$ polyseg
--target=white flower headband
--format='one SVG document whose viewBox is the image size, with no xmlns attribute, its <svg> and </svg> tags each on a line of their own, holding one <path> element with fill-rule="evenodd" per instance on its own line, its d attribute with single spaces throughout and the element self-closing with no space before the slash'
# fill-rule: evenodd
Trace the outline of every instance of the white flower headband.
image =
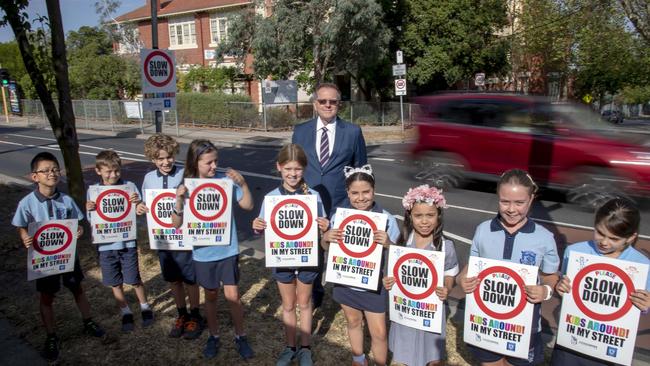
<svg viewBox="0 0 650 366">
<path fill-rule="evenodd" d="M 361 167 L 355 168 L 356 167 L 346 166 L 344 168 L 344 174 L 346 179 L 352 175 L 356 173 L 361 173 L 369 175 L 370 175 L 372 178 L 373 174 L 372 168 L 370 164 L 366 164 Z"/>
<path fill-rule="evenodd" d="M 429 205 L 434 205 L 439 208 L 446 208 L 446 201 L 442 191 L 434 187 L 430 187 L 427 185 L 422 185 L 417 187 L 409 189 L 409 190 L 402 199 L 402 203 L 403 207 L 407 210 L 411 210 L 415 203 L 425 203 Z"/>
</svg>

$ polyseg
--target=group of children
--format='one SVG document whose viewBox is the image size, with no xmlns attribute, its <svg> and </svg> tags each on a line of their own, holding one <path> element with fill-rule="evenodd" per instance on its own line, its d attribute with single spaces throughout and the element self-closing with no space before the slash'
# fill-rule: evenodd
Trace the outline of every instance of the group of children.
<svg viewBox="0 0 650 366">
<path fill-rule="evenodd" d="M 497 186 L 498 216 L 477 226 L 469 255 L 531 265 L 539 268 L 540 284 L 525 287 L 527 300 L 535 305 L 533 327 L 528 360 L 508 357 L 476 347 L 468 346 L 475 358 L 483 365 L 537 365 L 543 360 L 543 344 L 541 338 L 541 302 L 549 300 L 555 291 L 561 295 L 570 291 L 571 279 L 558 275 L 560 260 L 553 234 L 527 217 L 538 189 L 533 180 L 525 171 L 514 169 L 504 173 Z M 244 314 L 239 292 L 239 252 L 235 220 L 231 219 L 231 244 L 215 246 L 195 246 L 189 251 L 158 250 L 163 279 L 168 282 L 179 314 L 169 336 L 194 339 L 200 336 L 206 321 L 209 334 L 203 353 L 206 358 L 216 357 L 220 346 L 216 303 L 220 287 L 229 305 L 235 332 L 234 346 L 245 360 L 252 358 L 254 353 L 248 342 L 244 328 Z M 443 212 L 447 201 L 440 190 L 425 185 L 410 189 L 403 198 L 404 224 L 401 232 L 395 218 L 375 201 L 375 178 L 368 164 L 359 168 L 345 168 L 345 179 L 348 201 L 345 208 L 384 213 L 388 218 L 386 227 L 374 231 L 374 240 L 385 248 L 393 244 L 434 251 L 444 251 L 444 281 L 435 292 L 443 302 L 456 282 L 466 294 L 473 292 L 479 283 L 478 277 L 467 277 L 467 265 L 461 272 L 453 241 L 443 236 Z M 363 323 L 364 317 L 371 337 L 371 349 L 375 364 L 384 366 L 388 360 L 388 349 L 392 351 L 393 361 L 407 365 L 439 365 L 445 358 L 445 321 L 440 334 L 418 330 L 391 322 L 388 333 L 386 316 L 389 291 L 395 283 L 394 277 L 385 275 L 377 291 L 334 285 L 333 297 L 341 306 L 347 322 L 347 331 L 354 365 L 368 365 L 363 343 Z M 189 192 L 183 183 L 185 178 L 218 178 L 232 181 L 234 201 L 245 211 L 254 207 L 251 192 L 243 176 L 233 168 L 219 173 L 217 148 L 208 140 L 195 140 L 189 146 L 184 170 L 174 163 L 179 149 L 178 143 L 168 135 L 156 134 L 145 142 L 145 153 L 157 168 L 145 176 L 142 189 L 176 188 L 176 197 L 172 220 L 174 227 L 182 227 L 184 206 Z M 313 364 L 311 345 L 312 319 L 312 286 L 323 266 L 285 269 L 275 267 L 272 272 L 282 299 L 282 318 L 285 328 L 286 347 L 279 353 L 277 365 L 290 365 L 295 359 L 301 366 Z M 83 219 L 84 215 L 71 198 L 56 189 L 60 173 L 58 162 L 51 153 L 40 153 L 31 162 L 31 178 L 38 186 L 20 202 L 12 223 L 16 226 L 25 248 L 33 244 L 27 230 L 28 223 L 58 219 Z M 596 212 L 594 240 L 570 245 L 565 252 L 561 273 L 565 273 L 568 253 L 574 251 L 650 264 L 647 258 L 632 246 L 638 237 L 640 215 L 636 208 L 623 199 L 613 199 Z M 103 283 L 111 288 L 122 315 L 122 330 L 128 332 L 134 330 L 134 318 L 124 296 L 123 282 L 133 286 L 140 305 L 143 328 L 155 321 L 139 273 L 135 241 L 97 245 Z M 281 177 L 280 185 L 266 195 L 316 195 L 318 200 L 318 223 L 321 246 L 320 255 L 343 236 L 334 221 L 334 212 L 326 216 L 319 195 L 304 182 L 303 174 L 308 161 L 300 145 L 288 144 L 279 151 L 276 167 Z M 77 260 L 73 271 L 36 280 L 42 319 L 47 332 L 44 356 L 54 360 L 58 355 L 58 339 L 55 334 L 52 301 L 62 282 L 73 293 L 83 319 L 83 329 L 90 335 L 101 337 L 105 332 L 90 318 L 90 307 L 81 286 L 83 275 Z M 100 185 L 134 184 L 120 179 L 120 158 L 112 151 L 102 151 L 97 155 L 96 168 Z M 555 347 L 552 364 L 559 365 L 571 363 L 593 365 L 608 364 L 564 348 Z M 645 313 L 650 306 L 649 285 L 631 294 L 630 301 Z M 134 185 L 132 201 L 138 214 L 147 213 L 147 207 Z M 266 228 L 263 206 L 257 219 L 253 220 L 252 229 L 259 234 Z M 205 290 L 205 321 L 199 313 L 199 286 Z M 90 212 L 95 209 L 95 203 L 89 200 L 85 208 Z M 385 274 L 386 261 L 384 257 L 382 269 Z M 187 310 L 186 293 L 191 311 Z"/>
</svg>

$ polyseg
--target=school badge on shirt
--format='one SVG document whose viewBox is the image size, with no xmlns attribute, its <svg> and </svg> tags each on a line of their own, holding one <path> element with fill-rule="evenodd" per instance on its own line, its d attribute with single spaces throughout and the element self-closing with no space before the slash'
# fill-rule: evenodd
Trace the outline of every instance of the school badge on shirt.
<svg viewBox="0 0 650 366">
<path fill-rule="evenodd" d="M 534 266 L 536 263 L 536 253 L 532 251 L 521 251 L 521 254 L 520 263 L 526 265 L 530 265 Z"/>
</svg>

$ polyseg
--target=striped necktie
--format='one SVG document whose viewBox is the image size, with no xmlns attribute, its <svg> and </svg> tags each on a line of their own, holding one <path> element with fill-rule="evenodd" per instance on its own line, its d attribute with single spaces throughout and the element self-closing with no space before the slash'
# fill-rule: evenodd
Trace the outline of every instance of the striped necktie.
<svg viewBox="0 0 650 366">
<path fill-rule="evenodd" d="M 322 168 L 328 161 L 329 159 L 329 147 L 328 130 L 326 126 L 321 129 L 322 131 L 320 143 L 320 164 Z"/>
</svg>

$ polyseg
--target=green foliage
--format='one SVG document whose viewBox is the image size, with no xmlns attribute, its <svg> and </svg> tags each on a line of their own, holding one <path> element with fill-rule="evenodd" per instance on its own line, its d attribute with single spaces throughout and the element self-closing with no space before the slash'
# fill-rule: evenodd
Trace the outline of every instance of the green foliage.
<svg viewBox="0 0 650 366">
<path fill-rule="evenodd" d="M 292 76 L 301 75 L 298 79 L 302 87 L 312 87 L 315 82 L 331 81 L 339 73 L 357 76 L 367 67 L 386 57 L 390 33 L 383 22 L 383 14 L 381 6 L 375 0 L 307 0 L 303 1 L 280 0 L 273 2 L 273 14 L 265 18 L 252 12 L 245 12 L 229 23 L 229 40 L 216 49 L 219 55 L 234 55 L 242 62 L 247 52 L 252 52 L 254 56 L 254 71 L 257 78 L 287 79 Z"/>
<path fill-rule="evenodd" d="M 217 125 L 221 127 L 232 127 L 236 123 L 241 124 L 242 120 L 246 124 L 256 124 L 259 118 L 258 115 L 257 106 L 252 104 L 249 96 L 228 94 L 222 93 L 179 93 L 177 96 L 177 109 L 179 121 L 182 123 L 192 124 L 190 123 L 200 124 Z M 230 102 L 243 102 L 244 104 L 235 103 L 227 104 Z"/>
<path fill-rule="evenodd" d="M 230 88 L 234 93 L 234 84 L 240 78 L 240 73 L 236 67 L 218 67 L 194 66 L 187 73 L 183 74 L 179 77 L 178 85 L 179 89 L 185 92 L 190 92 L 196 89 L 203 92 L 220 92 L 226 88 Z"/>
<path fill-rule="evenodd" d="M 140 88 L 140 81 L 139 62 L 136 58 L 127 56 L 123 57 L 114 54 L 112 48 L 112 42 L 108 33 L 96 27 L 83 26 L 77 31 L 70 32 L 67 38 L 71 91 L 73 99 L 120 99 L 124 97 L 132 97 L 138 93 Z"/>
<path fill-rule="evenodd" d="M 644 104 L 650 102 L 650 86 L 636 86 L 632 87 L 628 86 L 623 89 L 622 92 L 623 102 L 627 104 Z"/>
<path fill-rule="evenodd" d="M 2 67 L 8 69 L 11 77 L 18 81 L 25 75 L 27 75 L 18 47 L 17 43 L 14 41 L 4 43 L 0 43 L 0 63 Z"/>
<path fill-rule="evenodd" d="M 449 86 L 473 76 L 476 72 L 484 72 L 488 75 L 501 75 L 507 70 L 507 53 L 509 48 L 508 41 L 494 34 L 507 24 L 505 0 L 488 0 L 484 1 L 462 0 L 406 0 L 408 12 L 405 21 L 402 49 L 409 64 L 408 79 L 418 85 L 437 84 Z"/>
</svg>

